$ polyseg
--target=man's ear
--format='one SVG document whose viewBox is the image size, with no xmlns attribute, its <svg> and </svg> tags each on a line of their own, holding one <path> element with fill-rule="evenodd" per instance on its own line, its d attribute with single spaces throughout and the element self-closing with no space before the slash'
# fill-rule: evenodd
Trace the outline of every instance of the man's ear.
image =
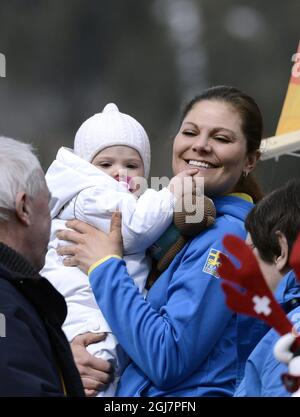
<svg viewBox="0 0 300 417">
<path fill-rule="evenodd" d="M 288 242 L 285 236 L 282 232 L 278 231 L 277 230 L 276 235 L 278 239 L 278 243 L 280 247 L 280 252 L 281 252 L 279 256 L 275 258 L 275 265 L 277 269 L 279 272 L 283 272 L 285 268 L 286 268 L 288 264 L 289 254 Z"/>
<path fill-rule="evenodd" d="M 30 226 L 31 222 L 31 217 L 30 213 L 31 213 L 30 203 L 28 195 L 24 192 L 18 192 L 16 196 L 15 203 L 15 213 L 17 218 L 20 222 L 26 226 Z"/>
</svg>

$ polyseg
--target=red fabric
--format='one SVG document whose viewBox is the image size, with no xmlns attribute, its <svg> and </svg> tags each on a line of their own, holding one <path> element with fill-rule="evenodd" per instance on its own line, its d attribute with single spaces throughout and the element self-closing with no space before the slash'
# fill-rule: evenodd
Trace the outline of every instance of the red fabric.
<svg viewBox="0 0 300 417">
<path fill-rule="evenodd" d="M 246 245 L 244 241 L 237 237 L 232 235 L 226 235 L 223 241 L 225 248 L 240 261 L 241 266 L 238 270 L 228 257 L 221 253 L 220 258 L 221 264 L 218 269 L 218 273 L 224 279 L 222 286 L 226 296 L 227 305 L 236 312 L 256 317 L 264 321 L 282 335 L 292 331 L 293 327 L 292 323 L 287 318 L 285 313 L 275 299 L 265 280 L 254 255 L 251 249 Z M 300 240 L 298 240 L 298 245 L 295 251 L 300 254 Z M 292 255 L 296 257 L 293 250 Z M 299 262 L 296 266 L 300 268 Z M 297 344 L 300 346 L 299 338 Z"/>
</svg>

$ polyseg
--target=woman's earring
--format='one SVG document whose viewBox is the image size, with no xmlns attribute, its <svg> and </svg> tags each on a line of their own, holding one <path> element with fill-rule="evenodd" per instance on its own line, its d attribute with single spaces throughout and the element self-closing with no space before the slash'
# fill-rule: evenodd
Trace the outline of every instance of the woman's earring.
<svg viewBox="0 0 300 417">
<path fill-rule="evenodd" d="M 248 172 L 247 171 L 243 171 L 242 175 L 244 179 L 245 178 L 248 176 Z"/>
</svg>

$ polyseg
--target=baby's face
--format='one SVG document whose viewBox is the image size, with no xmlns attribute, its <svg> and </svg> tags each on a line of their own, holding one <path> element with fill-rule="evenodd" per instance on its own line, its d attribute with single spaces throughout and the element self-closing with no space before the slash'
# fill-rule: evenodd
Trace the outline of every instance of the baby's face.
<svg viewBox="0 0 300 417">
<path fill-rule="evenodd" d="M 143 162 L 139 154 L 135 149 L 125 146 L 117 145 L 119 146 L 114 146 L 108 147 L 99 152 L 94 158 L 91 163 L 98 168 L 110 176 L 116 179 L 123 177 L 144 177 L 144 169 Z"/>
</svg>

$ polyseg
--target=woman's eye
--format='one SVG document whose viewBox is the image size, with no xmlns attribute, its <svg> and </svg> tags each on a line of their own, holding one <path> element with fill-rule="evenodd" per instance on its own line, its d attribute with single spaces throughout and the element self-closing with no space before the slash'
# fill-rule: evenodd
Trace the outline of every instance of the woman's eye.
<svg viewBox="0 0 300 417">
<path fill-rule="evenodd" d="M 126 168 L 131 169 L 136 169 L 137 167 L 137 166 L 129 164 L 129 165 L 126 166 Z"/>
<path fill-rule="evenodd" d="M 99 166 L 102 167 L 107 168 L 111 166 L 111 164 L 103 162 L 104 163 L 100 163 Z"/>
<path fill-rule="evenodd" d="M 183 135 L 190 136 L 195 136 L 197 133 L 194 131 L 193 131 L 186 130 L 182 132 Z"/>
<path fill-rule="evenodd" d="M 213 138 L 219 141 L 227 143 L 231 142 L 229 138 L 221 136 L 216 136 Z"/>
</svg>

